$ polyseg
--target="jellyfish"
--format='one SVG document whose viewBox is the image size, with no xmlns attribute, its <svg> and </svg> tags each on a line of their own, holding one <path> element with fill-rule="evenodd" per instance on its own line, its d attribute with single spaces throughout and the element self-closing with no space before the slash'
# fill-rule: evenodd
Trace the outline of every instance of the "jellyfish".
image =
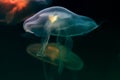
<svg viewBox="0 0 120 80">
<path fill-rule="evenodd" d="M 71 49 L 72 47 L 72 38 L 70 37 L 75 36 L 83 35 L 90 32 L 98 27 L 98 26 L 95 21 L 88 17 L 76 14 L 65 8 L 57 6 L 52 6 L 54 7 L 50 7 L 42 10 L 37 13 L 31 17 L 26 20 L 25 21 L 23 25 L 23 27 L 25 31 L 33 34 L 39 37 L 41 37 L 42 41 L 41 39 L 41 44 L 42 46 L 40 50 L 36 55 L 41 56 L 45 56 L 44 51 L 48 43 L 50 36 L 50 35 L 55 36 L 57 36 L 57 39 L 56 40 L 58 44 L 62 42 L 63 42 L 63 38 L 60 37 L 64 37 L 66 39 L 65 41 L 65 45 L 69 48 Z"/>
<path fill-rule="evenodd" d="M 63 7 L 58 6 L 54 6 L 42 10 L 37 13 L 31 17 L 24 21 L 26 22 L 23 23 L 23 27 L 26 32 L 33 34 L 36 36 L 41 37 L 41 43 L 40 41 L 41 46 L 39 50 L 35 55 L 39 57 L 39 56 L 42 57 L 48 56 L 45 53 L 46 48 L 49 42 L 48 42 L 50 38 L 51 34 L 53 36 L 56 36 L 56 44 L 59 45 L 62 43 L 65 44 L 63 45 L 67 48 L 66 52 L 67 51 L 65 55 L 70 55 L 73 43 L 72 38 L 70 37 L 77 36 L 78 36 L 86 34 L 97 28 L 98 26 L 94 20 L 90 18 L 85 16 L 79 15 Z M 62 58 L 63 54 L 62 52 L 63 50 L 64 49 L 59 46 L 58 46 L 59 51 L 61 51 L 59 55 L 59 66 L 58 71 L 61 72 L 63 68 L 64 64 L 63 65 L 63 60 Z"/>
<path fill-rule="evenodd" d="M 31 16 L 35 13 L 37 12 L 35 11 L 40 11 L 38 10 L 45 8 L 42 6 L 47 6 L 50 2 L 51 4 L 50 0 L 0 0 L 0 11 L 1 9 L 0 14 L 0 22 L 9 24 L 12 23 L 16 23 L 24 20 L 30 16 Z M 37 8 L 38 7 L 40 8 Z"/>
<path fill-rule="evenodd" d="M 57 66 L 59 65 L 59 62 L 60 54 L 63 56 L 61 57 L 64 65 L 66 69 L 67 68 L 68 69 L 77 71 L 82 69 L 84 64 L 83 63 L 82 59 L 76 55 L 76 54 L 71 51 L 68 51 L 71 53 L 67 54 L 68 49 L 64 46 L 60 44 L 59 45 L 55 43 L 48 43 L 48 44 L 45 49 L 45 52 L 44 52 L 46 56 L 36 56 L 36 55 L 39 51 L 39 49 L 43 46 L 39 43 L 36 43 L 29 45 L 26 50 L 28 54 L 32 55 L 33 56 L 38 59 L 51 64 Z M 62 51 L 59 50 L 63 49 L 62 50 Z"/>
</svg>

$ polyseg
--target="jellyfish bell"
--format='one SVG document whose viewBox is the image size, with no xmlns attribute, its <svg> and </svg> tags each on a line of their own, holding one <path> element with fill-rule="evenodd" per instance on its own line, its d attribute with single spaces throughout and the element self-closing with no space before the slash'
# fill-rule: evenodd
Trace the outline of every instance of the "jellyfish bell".
<svg viewBox="0 0 120 80">
<path fill-rule="evenodd" d="M 0 0 L 0 11 L 1 9 L 0 14 L 0 23 L 14 24 L 25 20 L 27 18 L 31 16 L 38 11 L 48 6 L 48 4 L 49 6 L 51 2 L 48 0 Z"/>
<path fill-rule="evenodd" d="M 98 26 L 95 21 L 88 17 L 76 14 L 69 10 L 65 8 L 57 6 L 53 6 L 55 7 L 50 7 L 42 10 L 37 13 L 33 16 L 25 21 L 24 24 L 24 30 L 27 31 L 31 32 L 38 36 L 39 35 L 40 37 L 39 31 L 40 33 L 39 29 L 40 31 L 41 27 L 45 27 L 44 28 L 51 31 L 51 35 L 60 36 L 73 36 L 82 35 L 91 31 L 97 28 Z M 39 28 L 38 26 L 36 27 L 35 25 L 39 25 Z M 42 22 L 44 21 L 44 23 L 40 23 Z M 37 29 L 39 30 L 34 30 Z M 60 32 L 61 34 L 58 33 Z"/>
<path fill-rule="evenodd" d="M 75 71 L 80 70 L 83 68 L 83 61 L 79 58 L 81 57 L 79 57 L 74 53 L 72 51 L 68 51 L 71 53 L 67 54 L 67 48 L 61 45 L 59 45 L 55 43 L 50 43 L 48 44 L 46 50 L 45 48 L 45 52 L 46 56 L 36 56 L 36 55 L 39 51 L 39 50 L 41 47 L 42 46 L 38 43 L 30 45 L 27 47 L 27 53 L 35 57 L 36 58 L 45 62 L 47 62 L 56 66 L 59 66 L 59 59 L 61 58 L 63 62 L 64 67 L 71 70 L 77 70 Z M 60 49 L 61 47 L 62 51 L 60 53 Z M 59 56 L 62 55 L 62 57 Z"/>
</svg>

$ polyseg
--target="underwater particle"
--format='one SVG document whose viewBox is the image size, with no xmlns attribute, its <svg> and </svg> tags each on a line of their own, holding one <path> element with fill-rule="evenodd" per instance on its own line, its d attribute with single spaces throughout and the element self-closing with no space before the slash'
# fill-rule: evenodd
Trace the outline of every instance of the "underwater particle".
<svg viewBox="0 0 120 80">
<path fill-rule="evenodd" d="M 45 48 L 45 52 L 46 56 L 36 56 L 36 55 L 39 51 L 39 50 L 41 47 L 42 46 L 38 43 L 34 44 L 32 44 L 27 47 L 27 53 L 35 57 L 36 58 L 45 62 L 47 62 L 54 65 L 58 66 L 59 65 L 59 61 L 60 57 L 58 56 L 62 55 L 62 58 L 61 58 L 65 67 L 68 69 L 73 70 L 81 70 L 82 69 L 84 64 L 83 65 L 83 61 L 79 58 L 81 57 L 79 57 L 74 53 L 72 51 L 68 51 L 71 53 L 67 54 L 68 49 L 65 47 L 61 45 L 59 45 L 55 43 L 50 43 L 48 44 L 46 50 Z M 59 47 L 60 48 L 62 49 L 61 53 L 60 51 Z"/>
<path fill-rule="evenodd" d="M 19 22 L 29 17 L 35 13 L 36 12 L 34 8 L 38 9 L 36 10 L 41 10 L 42 8 L 42 6 L 47 6 L 48 4 L 46 3 L 49 3 L 45 0 L 0 0 L 0 11 L 1 9 L 0 14 L 0 22 L 6 23 L 11 24 L 9 23 L 14 23 Z M 41 7 L 39 9 L 35 8 L 37 7 Z M 35 5 L 37 6 L 34 6 Z"/>
</svg>

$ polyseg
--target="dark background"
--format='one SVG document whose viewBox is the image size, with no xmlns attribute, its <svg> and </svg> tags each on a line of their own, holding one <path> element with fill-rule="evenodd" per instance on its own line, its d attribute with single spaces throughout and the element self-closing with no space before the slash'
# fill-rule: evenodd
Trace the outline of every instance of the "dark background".
<svg viewBox="0 0 120 80">
<path fill-rule="evenodd" d="M 120 46 L 119 48 L 120 42 L 119 31 L 119 27 L 114 20 L 116 15 L 113 14 L 115 14 L 113 10 L 113 4 L 112 0 L 107 1 L 103 0 L 54 0 L 52 5 L 49 6 L 62 6 L 78 14 L 87 16 L 93 18 L 99 25 L 102 21 L 103 22 L 100 26 L 100 27 L 88 34 L 83 36 L 77 36 L 72 38 L 74 42 L 73 48 L 73 52 L 75 52 L 84 62 L 84 68 L 80 71 L 73 71 L 65 69 L 61 75 L 62 76 L 58 76 L 54 73 L 56 72 L 56 67 L 49 64 L 45 63 L 47 68 L 46 68 L 49 75 L 48 77 L 51 77 L 52 79 L 49 78 L 48 80 L 55 80 L 54 77 L 58 80 L 109 80 L 120 80 Z M 30 44 L 39 42 L 40 38 L 36 37 L 32 35 L 27 37 L 24 37 L 25 33 L 22 26 L 23 22 L 19 22 L 21 23 L 6 25 L 0 22 L 0 80 L 45 80 L 43 70 L 43 65 L 42 61 L 38 60 L 35 58 L 26 53 L 26 47 Z M 51 37 L 51 41 L 54 41 L 55 37 Z"/>
</svg>

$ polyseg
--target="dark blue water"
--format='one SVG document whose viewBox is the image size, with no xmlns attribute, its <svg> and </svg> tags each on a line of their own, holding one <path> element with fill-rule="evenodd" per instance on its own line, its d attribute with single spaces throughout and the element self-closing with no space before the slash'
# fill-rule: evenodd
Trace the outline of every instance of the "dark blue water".
<svg viewBox="0 0 120 80">
<path fill-rule="evenodd" d="M 85 0 L 81 0 L 81 2 L 80 2 L 76 0 L 72 1 L 64 0 L 53 1 L 55 2 L 51 5 L 57 5 L 65 7 L 78 14 L 80 14 L 88 16 L 92 18 L 99 23 L 103 21 L 105 21 L 99 28 L 86 35 L 74 37 L 72 38 L 74 42 L 73 48 L 73 52 L 75 52 L 84 62 L 84 66 L 82 70 L 80 71 L 73 71 L 66 69 L 64 69 L 62 74 L 60 75 L 56 74 L 57 72 L 57 67 L 49 64 L 48 63 L 44 63 L 46 66 L 46 71 L 48 75 L 47 76 L 48 80 L 120 80 L 120 49 L 119 45 L 120 45 L 119 29 L 114 23 L 112 20 L 113 15 L 112 14 L 112 2 L 103 1 L 99 0 L 98 1 L 90 0 L 91 1 Z M 25 33 L 22 26 L 23 22 L 20 23 L 12 25 L 6 25 L 2 23 L 0 23 L 0 80 L 45 80 L 45 78 L 43 70 L 43 61 L 41 61 L 27 54 L 26 49 L 29 44 L 36 43 L 41 39 L 32 35 L 28 35 L 28 37 L 24 37 Z M 55 37 L 51 36 L 51 42 L 54 42 Z"/>
</svg>

